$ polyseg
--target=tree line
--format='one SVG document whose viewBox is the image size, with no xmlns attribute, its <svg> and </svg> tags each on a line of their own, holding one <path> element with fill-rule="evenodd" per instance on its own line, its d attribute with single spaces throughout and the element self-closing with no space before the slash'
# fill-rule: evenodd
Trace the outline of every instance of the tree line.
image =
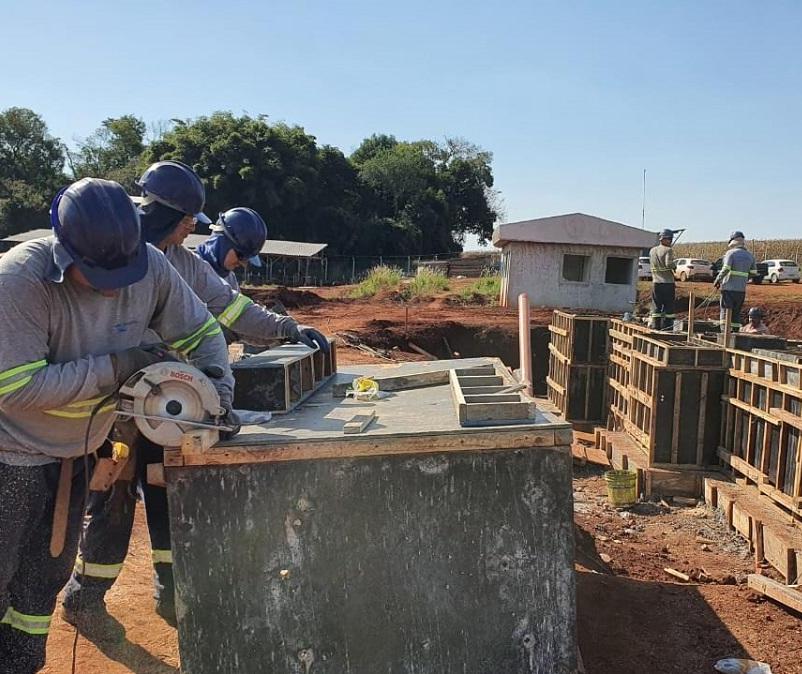
<svg viewBox="0 0 802 674">
<path fill-rule="evenodd" d="M 195 168 L 207 187 L 207 214 L 214 219 L 218 212 L 237 205 L 248 205 L 261 213 L 268 224 L 270 238 L 328 243 L 330 254 L 357 255 L 397 255 L 450 253 L 459 251 L 468 233 L 487 241 L 500 212 L 498 192 L 493 189 L 492 154 L 463 139 L 400 141 L 392 135 L 376 134 L 366 138 L 349 157 L 335 146 L 320 143 L 301 126 L 270 122 L 266 117 L 219 112 L 189 120 L 173 120 L 149 135 L 146 123 L 132 114 L 104 120 L 95 132 L 71 148 L 50 133 L 42 117 L 30 109 L 15 107 L 0 112 L 0 238 L 22 231 L 49 227 L 48 210 L 52 198 L 61 186 L 86 176 L 115 179 L 133 194 L 139 194 L 134 181 L 151 162 L 163 159 L 177 159 Z"/>
</svg>

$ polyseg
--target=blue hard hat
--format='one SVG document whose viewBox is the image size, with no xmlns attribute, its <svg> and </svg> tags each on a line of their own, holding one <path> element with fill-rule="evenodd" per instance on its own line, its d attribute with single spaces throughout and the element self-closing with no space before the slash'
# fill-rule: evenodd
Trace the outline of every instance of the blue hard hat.
<svg viewBox="0 0 802 674">
<path fill-rule="evenodd" d="M 100 290 L 110 290 L 124 287 L 140 281 L 147 274 L 148 262 L 146 245 L 140 239 L 140 223 L 138 211 L 122 186 L 115 182 L 96 178 L 84 178 L 61 190 L 53 200 L 50 211 L 51 224 L 56 238 L 76 266 L 93 287 Z"/>
<path fill-rule="evenodd" d="M 206 225 L 211 224 L 211 220 L 202 212 L 205 204 L 205 189 L 198 175 L 187 165 L 175 160 L 164 160 L 152 164 L 142 175 L 137 182 L 141 189 L 144 197 L 143 204 L 154 201 L 187 215 L 193 215 L 198 221 Z"/>
<path fill-rule="evenodd" d="M 255 266 L 262 266 L 258 255 L 267 237 L 267 227 L 263 219 L 255 210 L 245 207 L 236 207 L 219 214 L 218 220 L 212 228 L 212 232 L 222 232 L 231 242 L 235 250 L 240 258 L 246 258 Z"/>
<path fill-rule="evenodd" d="M 660 232 L 659 237 L 661 239 L 669 239 L 673 240 L 674 233 L 673 230 L 668 229 L 664 229 Z"/>
<path fill-rule="evenodd" d="M 748 314 L 750 318 L 754 316 L 762 317 L 764 315 L 763 314 L 762 310 L 758 307 L 753 307 L 749 310 Z"/>
<path fill-rule="evenodd" d="M 739 238 L 744 239 L 745 237 L 743 232 L 738 230 L 731 232 L 729 239 L 731 241 L 737 238 Z"/>
</svg>

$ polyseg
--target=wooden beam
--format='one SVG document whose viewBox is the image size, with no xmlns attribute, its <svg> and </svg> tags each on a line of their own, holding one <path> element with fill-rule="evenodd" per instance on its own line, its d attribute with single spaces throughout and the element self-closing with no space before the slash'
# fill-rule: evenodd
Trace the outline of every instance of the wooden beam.
<svg viewBox="0 0 802 674">
<path fill-rule="evenodd" d="M 753 574 L 748 575 L 748 587 L 758 593 L 782 604 L 786 607 L 802 614 L 802 592 L 799 591 L 798 586 L 790 587 L 782 584 L 770 578 L 761 575 Z"/>
</svg>

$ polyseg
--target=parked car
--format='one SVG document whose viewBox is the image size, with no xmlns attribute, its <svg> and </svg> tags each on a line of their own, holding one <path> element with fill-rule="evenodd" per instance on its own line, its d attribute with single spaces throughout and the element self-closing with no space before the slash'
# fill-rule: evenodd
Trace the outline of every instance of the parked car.
<svg viewBox="0 0 802 674">
<path fill-rule="evenodd" d="M 757 262 L 756 264 L 757 276 L 751 277 L 751 282 L 755 284 L 761 284 L 764 279 L 768 274 L 768 268 L 765 262 Z M 722 266 L 722 258 L 718 258 L 713 264 L 712 269 L 714 280 Z"/>
<path fill-rule="evenodd" d="M 639 257 L 638 262 L 638 280 L 651 280 L 652 277 L 651 272 L 650 258 L 648 256 L 644 257 Z"/>
<path fill-rule="evenodd" d="M 681 258 L 676 261 L 675 279 L 676 278 L 683 282 L 689 280 L 706 280 L 711 281 L 714 277 L 712 270 L 712 264 L 710 261 L 701 259 Z"/>
<path fill-rule="evenodd" d="M 763 262 L 767 267 L 767 276 L 772 283 L 778 283 L 782 281 L 791 281 L 795 283 L 800 283 L 800 269 L 796 262 L 791 260 L 775 259 L 771 259 Z"/>
</svg>

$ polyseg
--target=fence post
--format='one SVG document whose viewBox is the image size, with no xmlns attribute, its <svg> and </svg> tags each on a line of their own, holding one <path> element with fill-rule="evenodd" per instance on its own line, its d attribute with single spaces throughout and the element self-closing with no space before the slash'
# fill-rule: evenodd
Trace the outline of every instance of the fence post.
<svg viewBox="0 0 802 674">
<path fill-rule="evenodd" d="M 355 283 L 355 258 L 356 257 L 352 256 L 352 264 L 351 283 Z"/>
</svg>

